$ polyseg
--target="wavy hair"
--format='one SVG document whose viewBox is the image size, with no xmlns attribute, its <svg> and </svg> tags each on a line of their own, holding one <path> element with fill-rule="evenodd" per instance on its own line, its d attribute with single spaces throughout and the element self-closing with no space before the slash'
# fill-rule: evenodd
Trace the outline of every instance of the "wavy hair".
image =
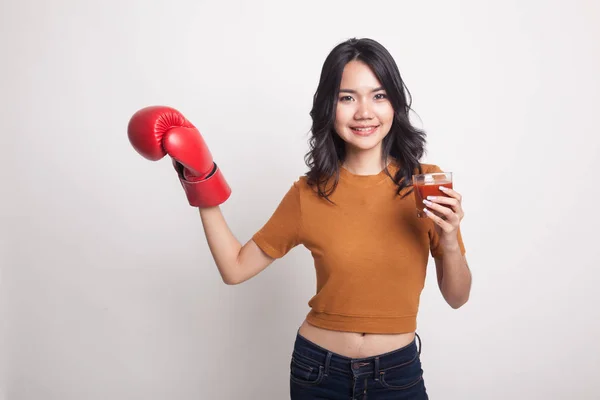
<svg viewBox="0 0 600 400">
<path fill-rule="evenodd" d="M 397 173 L 392 177 L 386 166 L 385 172 L 398 187 L 397 196 L 405 188 L 412 186 L 412 175 L 416 169 L 422 173 L 420 160 L 425 152 L 426 136 L 425 132 L 412 126 L 409 120 L 412 99 L 393 58 L 386 48 L 374 40 L 367 38 L 358 39 L 353 38 L 337 45 L 328 55 L 323 65 L 319 83 L 313 98 L 313 104 L 310 113 L 312 120 L 309 142 L 309 149 L 304 158 L 309 171 L 305 174 L 309 185 L 317 188 L 318 195 L 330 201 L 329 197 L 335 189 L 339 181 L 339 165 L 346 157 L 345 142 L 336 133 L 334 129 L 337 102 L 343 70 L 347 63 L 356 60 L 361 61 L 368 65 L 381 83 L 394 110 L 394 117 L 390 131 L 382 142 L 382 157 L 383 165 L 387 165 L 390 157 L 396 160 L 399 165 Z M 402 196 L 408 195 L 412 188 Z"/>
</svg>

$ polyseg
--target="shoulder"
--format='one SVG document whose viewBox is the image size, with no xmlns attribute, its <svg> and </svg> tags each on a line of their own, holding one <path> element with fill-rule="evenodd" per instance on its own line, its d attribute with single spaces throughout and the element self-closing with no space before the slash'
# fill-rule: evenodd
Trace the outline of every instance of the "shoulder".
<svg viewBox="0 0 600 400">
<path fill-rule="evenodd" d="M 421 168 L 421 172 L 419 172 L 419 166 L 415 167 L 412 174 L 417 174 L 421 173 L 423 174 L 427 173 L 446 172 L 441 169 L 439 165 L 430 163 L 418 163 Z M 401 169 L 402 164 L 397 162 L 393 162 L 389 164 L 388 170 L 393 174 L 397 172 L 397 171 Z"/>
<path fill-rule="evenodd" d="M 438 165 L 434 164 L 425 163 L 421 163 L 422 173 L 429 173 L 444 172 Z"/>
<path fill-rule="evenodd" d="M 298 177 L 294 184 L 298 186 L 308 186 L 308 179 L 306 175 L 303 175 Z"/>
<path fill-rule="evenodd" d="M 304 196 L 309 193 L 312 193 L 314 189 L 310 184 L 309 186 L 308 177 L 304 175 L 299 177 L 294 181 L 292 186 L 293 190 L 297 192 L 299 196 Z"/>
<path fill-rule="evenodd" d="M 293 180 L 291 184 L 288 188 L 288 194 L 292 194 L 299 195 L 308 190 L 310 190 L 310 187 L 307 182 L 307 178 L 305 176 L 301 176 Z"/>
<path fill-rule="evenodd" d="M 294 182 L 291 189 L 298 195 L 298 197 L 306 200 L 319 198 L 318 192 L 318 188 L 316 184 L 310 182 L 308 176 L 302 175 L 297 178 Z"/>
<path fill-rule="evenodd" d="M 308 190 L 312 190 L 311 187 L 308 182 L 308 177 L 305 175 L 301 175 L 303 176 L 299 176 L 294 182 L 293 185 L 298 191 L 302 192 Z"/>
</svg>

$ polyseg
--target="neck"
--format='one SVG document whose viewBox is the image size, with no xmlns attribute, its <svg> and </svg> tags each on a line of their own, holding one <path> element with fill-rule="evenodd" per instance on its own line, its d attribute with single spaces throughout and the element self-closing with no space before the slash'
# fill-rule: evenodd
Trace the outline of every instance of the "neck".
<svg viewBox="0 0 600 400">
<path fill-rule="evenodd" d="M 386 166 L 383 161 L 381 151 L 365 151 L 355 152 L 347 150 L 345 159 L 341 165 L 350 172 L 356 175 L 375 175 L 381 172 Z"/>
</svg>

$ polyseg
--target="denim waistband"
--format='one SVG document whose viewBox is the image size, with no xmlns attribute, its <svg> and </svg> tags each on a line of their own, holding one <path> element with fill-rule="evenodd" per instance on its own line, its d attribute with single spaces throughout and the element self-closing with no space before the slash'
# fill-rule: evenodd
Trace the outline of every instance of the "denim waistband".
<svg viewBox="0 0 600 400">
<path fill-rule="evenodd" d="M 324 366 L 326 371 L 333 369 L 342 372 L 355 375 L 374 372 L 376 376 L 382 371 L 392 368 L 398 367 L 411 362 L 420 355 L 421 349 L 421 343 L 419 335 L 415 333 L 415 339 L 407 345 L 401 348 L 385 353 L 379 355 L 361 358 L 351 358 L 335 353 L 323 348 L 297 333 L 294 349 L 294 355 L 308 358 L 317 362 Z"/>
</svg>

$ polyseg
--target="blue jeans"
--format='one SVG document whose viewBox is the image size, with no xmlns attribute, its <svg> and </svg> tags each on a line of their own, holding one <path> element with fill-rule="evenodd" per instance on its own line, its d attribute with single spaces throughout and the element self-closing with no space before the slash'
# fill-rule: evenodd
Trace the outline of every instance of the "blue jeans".
<svg viewBox="0 0 600 400">
<path fill-rule="evenodd" d="M 346 357 L 327 350 L 308 340 L 298 333 L 295 342 L 290 367 L 290 394 L 292 400 L 324 399 L 337 400 L 383 400 L 387 399 L 402 400 L 428 400 L 423 378 L 420 359 L 421 346 L 420 338 L 417 334 L 414 341 L 406 346 L 390 352 L 376 356 L 355 359 Z"/>
</svg>

